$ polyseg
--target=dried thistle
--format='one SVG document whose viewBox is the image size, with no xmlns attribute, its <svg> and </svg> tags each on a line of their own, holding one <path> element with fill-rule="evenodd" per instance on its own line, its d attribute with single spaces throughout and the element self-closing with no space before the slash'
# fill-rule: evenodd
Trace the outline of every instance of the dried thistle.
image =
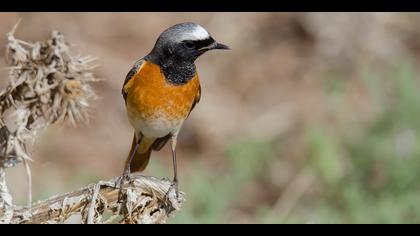
<svg viewBox="0 0 420 236">
<path fill-rule="evenodd" d="M 26 146 L 33 141 L 38 131 L 53 123 L 66 120 L 74 125 L 88 120 L 87 110 L 90 99 L 95 98 L 95 94 L 91 86 L 92 82 L 99 81 L 93 76 L 92 69 L 95 67 L 91 64 L 94 59 L 89 57 L 74 56 L 70 54 L 70 46 L 60 32 L 54 31 L 46 41 L 31 43 L 16 39 L 14 34 L 17 24 L 7 36 L 6 54 L 5 58 L 9 68 L 9 85 L 4 89 L 0 91 L 0 166 L 7 167 L 13 166 L 18 162 L 31 159 Z M 6 120 L 14 120 L 13 124 L 6 125 Z"/>
</svg>

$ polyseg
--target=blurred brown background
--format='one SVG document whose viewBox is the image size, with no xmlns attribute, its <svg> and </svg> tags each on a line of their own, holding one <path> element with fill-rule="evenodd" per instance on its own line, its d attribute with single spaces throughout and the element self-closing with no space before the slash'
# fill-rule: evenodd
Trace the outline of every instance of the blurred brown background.
<svg viewBox="0 0 420 236">
<path fill-rule="evenodd" d="M 233 50 L 209 52 L 196 61 L 202 84 L 202 98 L 180 133 L 178 149 L 180 178 L 180 189 L 187 193 L 187 202 L 183 210 L 172 222 L 199 223 L 297 222 L 303 223 L 358 222 L 408 222 L 420 220 L 420 210 L 412 210 L 414 198 L 418 190 L 418 177 L 414 168 L 417 164 L 417 121 L 404 118 L 389 131 L 386 121 L 377 137 L 371 127 L 383 119 L 396 120 L 394 108 L 399 107 L 398 98 L 407 93 L 417 96 L 417 78 L 414 71 L 418 64 L 420 48 L 419 14 L 409 13 L 0 13 L 0 43 L 4 51 L 5 35 L 20 18 L 24 17 L 16 33 L 17 38 L 30 41 L 45 40 L 52 30 L 60 30 L 70 43 L 76 44 L 72 52 L 97 57 L 96 76 L 105 79 L 94 87 L 101 98 L 92 103 L 90 124 L 76 128 L 60 125 L 48 129 L 37 140 L 33 154 L 34 197 L 39 200 L 51 195 L 70 191 L 101 179 L 108 179 L 121 174 L 133 132 L 127 121 L 123 99 L 120 92 L 125 76 L 135 61 L 150 52 L 159 33 L 175 23 L 193 21 L 205 26 L 215 39 L 230 46 Z M 172 172 L 169 148 L 165 147 L 161 152 L 152 154 L 152 161 L 145 174 L 172 178 Z M 24 203 L 26 188 L 23 166 L 8 170 L 9 185 L 17 203 Z M 391 82 L 394 75 L 415 82 L 405 85 L 409 91 L 392 90 L 399 87 Z M 411 162 L 401 164 L 400 172 L 390 175 L 388 169 L 396 169 L 405 154 Z M 7 70 L 1 70 L 1 86 L 7 82 Z M 404 109 L 411 110 L 414 99 Z M 413 117 L 419 114 L 414 111 L 406 116 Z M 1 67 L 6 66 L 1 58 Z M 384 139 L 384 144 L 375 141 Z"/>
</svg>

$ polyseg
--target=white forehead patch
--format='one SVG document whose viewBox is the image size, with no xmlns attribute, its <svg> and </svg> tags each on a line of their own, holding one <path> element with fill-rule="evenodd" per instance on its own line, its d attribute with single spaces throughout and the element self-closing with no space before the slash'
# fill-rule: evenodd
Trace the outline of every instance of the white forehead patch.
<svg viewBox="0 0 420 236">
<path fill-rule="evenodd" d="M 198 25 L 197 25 L 192 33 L 192 35 L 196 40 L 200 40 L 208 38 L 210 36 L 208 32 L 202 27 Z"/>
<path fill-rule="evenodd" d="M 179 41 L 190 40 L 201 40 L 206 39 L 210 37 L 209 33 L 202 27 L 198 25 L 194 25 L 196 26 L 190 28 L 179 35 L 177 40 Z"/>
</svg>

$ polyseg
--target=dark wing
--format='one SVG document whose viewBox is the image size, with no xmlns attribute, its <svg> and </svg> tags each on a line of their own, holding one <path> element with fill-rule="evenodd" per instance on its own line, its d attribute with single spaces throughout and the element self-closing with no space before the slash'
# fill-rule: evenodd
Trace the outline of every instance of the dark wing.
<svg viewBox="0 0 420 236">
<path fill-rule="evenodd" d="M 158 151 L 162 149 L 168 141 L 171 138 L 172 134 L 169 134 L 165 136 L 157 139 L 155 140 L 151 147 L 152 147 L 153 150 Z"/>
<path fill-rule="evenodd" d="M 192 104 L 192 106 L 189 112 L 188 117 L 189 115 L 196 105 L 198 102 L 199 104 L 199 102 L 201 98 L 201 85 L 199 85 L 197 93 L 194 100 Z"/>
<path fill-rule="evenodd" d="M 144 62 L 145 60 L 143 59 L 141 59 L 137 61 L 132 68 L 128 73 L 126 76 L 122 89 L 122 94 L 125 101 L 126 101 L 127 95 L 127 93 L 125 89 L 126 84 L 129 82 L 138 71 Z"/>
</svg>

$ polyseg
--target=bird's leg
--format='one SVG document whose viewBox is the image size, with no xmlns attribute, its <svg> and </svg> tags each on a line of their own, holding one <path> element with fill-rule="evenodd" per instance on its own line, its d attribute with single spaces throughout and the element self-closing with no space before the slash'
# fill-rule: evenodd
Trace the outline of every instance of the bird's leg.
<svg viewBox="0 0 420 236">
<path fill-rule="evenodd" d="M 126 164 L 125 169 L 124 167 L 123 177 L 124 179 L 128 179 L 128 175 L 130 174 L 131 164 L 136 153 L 139 147 L 140 143 L 142 139 L 142 135 L 140 134 L 141 135 L 136 135 L 136 144 L 133 150 L 133 151 L 130 155 L 129 161 Z"/>
<path fill-rule="evenodd" d="M 178 183 L 177 166 L 176 153 L 177 135 L 173 135 L 171 138 L 171 147 L 173 163 L 173 170 L 174 174 L 173 181 L 171 187 L 175 187 L 175 189 L 177 197 L 178 197 Z"/>
<path fill-rule="evenodd" d="M 129 161 L 127 162 L 122 175 L 119 181 L 119 185 L 118 202 L 121 202 L 122 190 L 122 186 L 124 182 L 124 181 L 128 180 L 130 172 L 131 167 L 131 163 L 139 147 L 139 146 L 142 139 L 141 133 L 140 135 L 136 135 L 136 144 L 134 148 L 132 153 L 130 155 Z"/>
</svg>

